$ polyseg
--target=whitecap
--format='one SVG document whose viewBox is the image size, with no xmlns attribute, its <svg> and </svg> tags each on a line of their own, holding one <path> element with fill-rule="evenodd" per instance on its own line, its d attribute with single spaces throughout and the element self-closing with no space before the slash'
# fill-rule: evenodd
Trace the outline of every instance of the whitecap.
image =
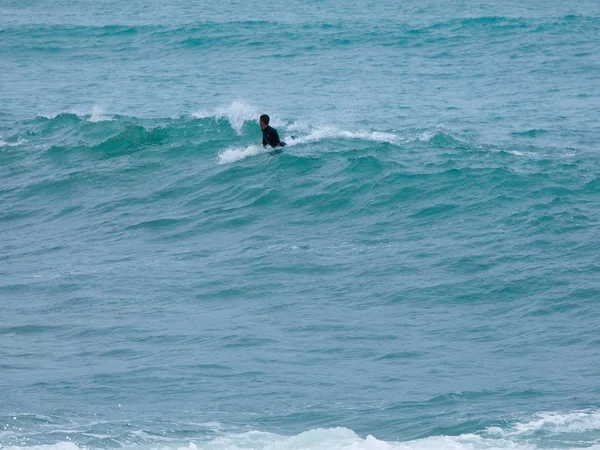
<svg viewBox="0 0 600 450">
<path fill-rule="evenodd" d="M 93 122 L 110 121 L 114 120 L 113 117 L 105 115 L 104 113 L 104 109 L 102 106 L 98 105 L 94 105 L 92 108 L 91 114 L 89 116 L 89 122 Z"/>
<path fill-rule="evenodd" d="M 203 109 L 192 114 L 193 117 L 200 119 L 213 117 L 217 120 L 222 119 L 226 119 L 234 130 L 239 134 L 245 122 L 250 121 L 258 121 L 259 113 L 258 109 L 242 101 L 237 101 L 237 100 L 226 106 L 217 107 L 215 110 L 211 111 Z"/>
<path fill-rule="evenodd" d="M 568 433 L 580 433 L 600 430 L 600 411 L 592 410 L 586 411 L 577 411 L 565 413 L 555 412 L 548 412 L 536 414 L 531 420 L 517 423 L 510 429 L 503 434 L 507 436 L 513 436 L 528 435 L 540 432 L 553 434 Z"/>
</svg>

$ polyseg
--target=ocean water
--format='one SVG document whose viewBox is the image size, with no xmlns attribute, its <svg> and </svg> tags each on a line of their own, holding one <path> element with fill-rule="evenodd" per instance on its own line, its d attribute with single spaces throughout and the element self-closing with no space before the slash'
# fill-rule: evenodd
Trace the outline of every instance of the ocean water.
<svg viewBox="0 0 600 450">
<path fill-rule="evenodd" d="M 0 0 L 0 448 L 7 450 L 348 449 L 600 449 L 600 2 L 585 0 L 482 1 L 234 1 Z M 261 147 L 257 117 L 266 112 L 289 145 L 274 157 Z"/>
</svg>

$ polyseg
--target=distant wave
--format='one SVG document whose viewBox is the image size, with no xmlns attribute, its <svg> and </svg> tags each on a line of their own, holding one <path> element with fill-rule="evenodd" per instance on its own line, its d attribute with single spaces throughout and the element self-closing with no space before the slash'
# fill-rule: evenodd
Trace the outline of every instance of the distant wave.
<svg viewBox="0 0 600 450">
<path fill-rule="evenodd" d="M 532 129 L 526 131 L 520 132 L 516 132 L 510 133 L 514 136 L 519 137 L 535 137 L 547 134 L 548 132 L 547 130 L 541 129 Z"/>
<path fill-rule="evenodd" d="M 228 21 L 192 21 L 174 26 L 167 26 L 161 23 L 146 23 L 142 24 L 131 21 L 114 22 L 93 25 L 72 23 L 44 24 L 29 23 L 20 25 L 8 23 L 0 27 L 3 32 L 19 34 L 44 33 L 75 35 L 113 36 L 126 35 L 145 32 L 150 33 L 158 33 L 162 35 L 176 35 L 189 36 L 190 33 L 203 32 L 216 29 L 257 28 L 280 25 L 290 28 L 290 24 L 279 22 L 275 20 L 230 20 Z M 487 15 L 467 17 L 455 17 L 447 20 L 435 21 L 420 28 L 409 28 L 409 21 L 401 23 L 409 32 L 448 27 L 470 27 L 475 26 L 488 27 L 517 27 L 524 26 L 529 23 L 540 22 L 551 24 L 587 23 L 598 24 L 598 17 L 587 15 L 568 14 L 551 17 L 531 18 Z M 325 22 L 317 23 L 302 24 L 304 29 L 313 29 L 317 31 L 336 29 L 343 29 L 342 25 Z"/>
</svg>

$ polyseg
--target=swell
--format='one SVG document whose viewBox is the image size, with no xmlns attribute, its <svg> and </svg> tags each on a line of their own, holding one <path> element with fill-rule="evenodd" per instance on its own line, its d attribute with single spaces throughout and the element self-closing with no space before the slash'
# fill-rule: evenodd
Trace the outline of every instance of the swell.
<svg viewBox="0 0 600 450">
<path fill-rule="evenodd" d="M 209 51 L 225 47 L 231 50 L 237 47 L 244 48 L 270 43 L 274 47 L 284 43 L 294 43 L 290 51 L 275 53 L 281 56 L 299 55 L 309 52 L 317 52 L 325 46 L 332 47 L 375 45 L 419 46 L 437 41 L 473 36 L 505 36 L 509 33 L 521 32 L 576 32 L 581 33 L 582 29 L 597 30 L 600 26 L 600 21 L 597 17 L 568 15 L 543 19 L 515 17 L 489 16 L 435 20 L 428 24 L 416 27 L 408 22 L 400 22 L 382 19 L 374 30 L 371 24 L 356 20 L 333 22 L 316 22 L 299 24 L 259 20 L 254 21 L 198 22 L 174 26 L 156 24 L 148 25 L 36 25 L 6 26 L 0 29 L 0 36 L 5 40 L 0 51 L 66 51 L 80 48 L 73 45 L 74 40 L 83 39 L 84 44 L 90 40 L 100 39 L 93 48 L 95 53 L 97 46 L 111 48 L 119 42 L 138 48 L 154 47 L 160 49 L 194 49 L 201 47 Z"/>
<path fill-rule="evenodd" d="M 396 216 L 400 227 L 469 219 L 487 226 L 558 233 L 589 231 L 599 220 L 592 203 L 600 185 L 591 161 L 582 156 L 565 163 L 560 151 L 529 146 L 527 154 L 479 142 L 469 137 L 439 129 L 400 132 L 302 127 L 292 122 L 281 121 L 280 132 L 291 143 L 282 154 L 273 156 L 253 142 L 260 142 L 253 109 L 238 105 L 214 112 L 169 119 L 141 119 L 111 115 L 92 121 L 93 115 L 59 114 L 50 118 L 40 117 L 17 125 L 18 131 L 4 138 L 20 145 L 0 148 L 0 155 L 10 156 L 1 171 L 6 183 L 0 197 L 13 203 L 12 211 L 0 218 L 5 225 L 22 223 L 45 211 L 44 220 L 62 222 L 89 214 L 105 224 L 114 213 L 123 223 L 115 227 L 133 235 L 155 229 L 158 236 L 194 235 L 192 223 L 213 229 L 242 227 L 261 222 L 261 214 L 305 216 L 317 221 L 345 220 L 353 223 L 372 216 L 384 224 Z M 65 201 L 74 202 L 67 208 L 59 206 Z M 170 213 L 152 214 L 164 210 Z"/>
<path fill-rule="evenodd" d="M 87 114 L 61 113 L 18 123 L 2 136 L 0 143 L 0 156 L 15 164 L 42 155 L 48 158 L 67 163 L 89 156 L 93 158 L 111 158 L 136 154 L 143 157 L 151 154 L 159 158 L 196 157 L 208 158 L 214 163 L 228 165 L 255 157 L 266 158 L 270 151 L 259 146 L 261 137 L 256 121 L 258 110 L 247 105 L 235 102 L 229 106 L 210 112 L 202 111 L 190 116 L 160 119 L 144 119 L 104 113 L 99 107 Z M 506 164 L 527 165 L 526 171 L 532 171 L 535 165 L 559 166 L 565 170 L 573 170 L 585 155 L 572 148 L 565 149 L 547 147 L 543 136 L 552 132 L 547 130 L 533 130 L 512 133 L 506 138 L 514 143 L 497 145 L 479 142 L 476 138 L 441 128 L 380 131 L 361 128 L 347 129 L 334 126 L 313 126 L 275 118 L 274 123 L 288 144 L 281 158 L 273 158 L 274 162 L 285 161 L 290 155 L 298 160 L 323 156 L 322 152 L 373 157 L 365 160 L 355 159 L 355 165 L 367 161 L 376 165 L 381 158 L 412 161 L 420 159 L 416 149 L 437 150 L 429 160 L 421 161 L 423 168 L 452 167 L 462 160 L 474 165 L 485 164 L 502 165 Z M 522 138 L 536 138 L 540 143 L 526 142 Z"/>
<path fill-rule="evenodd" d="M 181 25 L 146 24 L 142 25 L 125 24 L 81 25 L 56 24 L 52 25 L 39 24 L 21 25 L 6 25 L 0 28 L 0 34 L 10 34 L 29 35 L 34 33 L 49 34 L 65 34 L 69 36 L 100 36 L 105 37 L 150 32 L 185 35 L 189 33 L 200 32 L 208 32 L 239 29 L 244 30 L 257 30 L 265 27 L 284 26 L 292 29 L 297 27 L 307 31 L 316 31 L 323 32 L 341 30 L 347 28 L 361 28 L 363 21 L 355 19 L 335 22 L 326 22 L 316 21 L 297 24 L 273 20 L 255 20 L 209 21 L 191 22 Z M 377 24 L 382 27 L 393 26 L 404 28 L 411 33 L 420 30 L 462 27 L 466 28 L 477 27 L 522 27 L 530 23 L 543 23 L 551 25 L 564 25 L 577 24 L 600 25 L 600 18 L 595 16 L 566 14 L 547 18 L 516 17 L 500 16 L 484 16 L 445 18 L 439 21 L 434 20 L 429 24 L 420 28 L 410 28 L 410 22 L 403 22 L 382 18 Z"/>
</svg>

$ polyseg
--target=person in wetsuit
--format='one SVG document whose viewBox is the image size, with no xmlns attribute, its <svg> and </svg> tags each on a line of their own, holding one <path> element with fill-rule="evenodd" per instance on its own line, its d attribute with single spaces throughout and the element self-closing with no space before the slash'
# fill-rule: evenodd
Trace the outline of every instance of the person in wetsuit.
<svg viewBox="0 0 600 450">
<path fill-rule="evenodd" d="M 268 115 L 264 114 L 260 115 L 259 124 L 262 130 L 262 145 L 266 147 L 268 145 L 274 148 L 277 147 L 283 147 L 287 144 L 280 140 L 277 130 L 269 126 L 270 119 Z"/>
</svg>

